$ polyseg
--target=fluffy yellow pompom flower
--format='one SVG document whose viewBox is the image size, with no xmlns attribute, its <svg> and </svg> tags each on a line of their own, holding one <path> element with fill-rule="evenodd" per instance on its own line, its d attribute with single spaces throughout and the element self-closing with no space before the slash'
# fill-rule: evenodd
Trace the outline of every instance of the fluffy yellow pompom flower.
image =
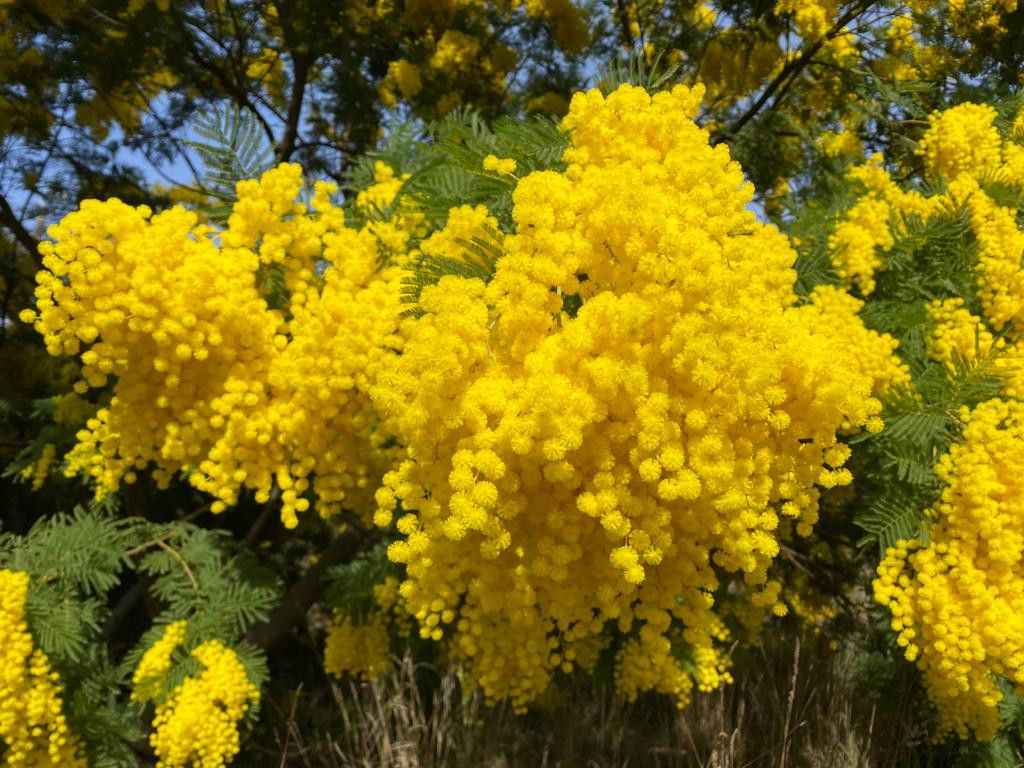
<svg viewBox="0 0 1024 768">
<path fill-rule="evenodd" d="M 484 170 L 491 171 L 503 175 L 510 175 L 514 173 L 516 169 L 516 160 L 509 158 L 499 158 L 494 155 L 487 155 L 483 161 L 483 166 Z"/>
<path fill-rule="evenodd" d="M 563 125 L 571 136 L 566 172 L 535 172 L 520 180 L 513 196 L 515 233 L 506 235 L 492 282 L 449 276 L 421 291 L 422 317 L 407 322 L 403 352 L 383 363 L 373 395 L 406 453 L 378 493 L 378 523 L 389 523 L 399 502 L 405 512 L 388 555 L 408 568 L 402 594 L 424 637 L 448 639 L 451 653 L 490 699 L 508 698 L 521 709 L 546 689 L 552 674 L 591 654 L 609 620 L 630 637 L 619 657 L 617 683 L 625 694 L 668 688 L 684 702 L 690 688 L 664 648 L 685 643 L 705 680 L 725 680 L 714 594 L 736 579 L 770 608 L 780 592 L 766 577 L 782 536 L 808 532 L 816 519 L 819 488 L 849 483 L 839 432 L 881 427 L 875 393 L 906 376 L 892 357 L 893 341 L 867 331 L 856 315 L 856 300 L 822 294 L 811 306 L 796 308 L 794 254 L 785 238 L 746 209 L 752 191 L 724 146 L 710 147 L 707 134 L 693 122 L 703 90 L 680 87 L 652 97 L 639 87 L 623 86 L 607 98 L 597 91 L 576 95 Z"/>
<path fill-rule="evenodd" d="M 960 416 L 966 423 L 962 440 L 941 458 L 935 473 L 945 485 L 938 503 L 929 513 L 934 519 L 925 545 L 903 542 L 887 551 L 873 586 L 876 600 L 892 609 L 892 625 L 909 660 L 916 660 L 939 715 L 940 729 L 967 738 L 972 731 L 979 740 L 992 739 L 1000 725 L 998 706 L 1003 697 L 995 678 L 1002 675 L 1018 686 L 1024 683 L 1024 526 L 1020 510 L 1024 501 L 1024 403 L 991 400 Z"/>
<path fill-rule="evenodd" d="M 60 766 L 70 768 L 87 768 L 81 743 L 70 731 L 64 714 L 58 674 L 52 670 L 46 655 L 42 650 L 34 648 L 25 617 L 25 605 L 29 584 L 28 573 L 2 569 L 0 573 L 0 740 L 5 748 L 3 765 L 12 768 L 43 768 L 47 766 Z"/>
<path fill-rule="evenodd" d="M 220 768 L 230 763 L 239 750 L 238 722 L 259 698 L 259 690 L 249 682 L 243 665 L 234 652 L 219 641 L 214 640 L 204 643 L 191 652 L 203 668 L 197 676 L 187 678 L 156 710 L 150 741 L 158 757 L 157 768 L 184 768 L 189 765 L 198 768 Z"/>
</svg>

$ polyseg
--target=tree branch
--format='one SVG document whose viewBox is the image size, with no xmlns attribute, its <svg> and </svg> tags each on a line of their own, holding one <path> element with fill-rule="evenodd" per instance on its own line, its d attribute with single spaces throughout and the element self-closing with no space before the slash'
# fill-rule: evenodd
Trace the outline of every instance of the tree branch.
<svg viewBox="0 0 1024 768">
<path fill-rule="evenodd" d="M 214 61 L 204 56 L 198 38 L 185 35 L 184 42 L 186 52 L 198 66 L 210 75 L 222 88 L 224 93 L 230 97 L 235 103 L 251 112 L 260 124 L 271 145 L 276 145 L 276 137 L 273 129 L 265 117 L 251 100 L 250 95 L 244 86 L 230 77 L 228 73 L 216 65 Z M 183 24 L 199 34 L 210 35 L 208 31 L 204 30 L 188 17 L 182 16 Z"/>
<path fill-rule="evenodd" d="M 241 542 L 248 546 L 254 545 L 263 529 L 272 517 L 278 513 L 278 505 L 277 503 L 280 498 L 280 489 L 275 482 L 268 499 L 263 505 L 260 512 L 255 521 Z"/>
<path fill-rule="evenodd" d="M 836 21 L 832 28 L 822 37 L 804 49 L 794 58 L 788 61 L 756 101 L 748 109 L 728 130 L 723 136 L 731 136 L 737 133 L 754 118 L 778 90 L 791 79 L 795 79 L 804 68 L 810 64 L 813 57 L 825 43 L 833 39 L 855 18 L 866 11 L 873 3 L 869 0 L 861 5 L 855 5 L 848 9 L 846 13 Z M 789 89 L 787 84 L 780 96 Z M 777 106 L 777 98 L 772 107 Z"/>
<path fill-rule="evenodd" d="M 39 241 L 28 232 L 4 196 L 0 193 L 0 222 L 12 232 L 16 241 L 29 252 L 30 257 L 34 260 L 37 266 L 41 266 L 41 259 L 38 251 Z"/>
<path fill-rule="evenodd" d="M 310 69 L 316 58 L 306 53 L 296 52 L 292 54 L 293 68 L 293 79 L 284 133 L 276 148 L 276 153 L 280 162 L 288 161 L 295 149 L 304 98 L 304 93 Z"/>
<path fill-rule="evenodd" d="M 335 539 L 316 563 L 297 581 L 290 588 L 282 601 L 272 612 L 268 621 L 252 626 L 245 639 L 267 652 L 285 638 L 295 625 L 302 620 L 323 589 L 323 581 L 326 571 L 335 565 L 348 562 L 358 552 L 365 534 L 362 530 L 351 527 Z"/>
</svg>

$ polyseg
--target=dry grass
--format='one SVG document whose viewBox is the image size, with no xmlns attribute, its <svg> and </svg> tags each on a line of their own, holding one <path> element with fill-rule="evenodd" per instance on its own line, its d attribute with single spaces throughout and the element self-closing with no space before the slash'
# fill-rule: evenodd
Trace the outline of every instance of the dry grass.
<svg viewBox="0 0 1024 768">
<path fill-rule="evenodd" d="M 627 705 L 608 691 L 581 680 L 543 710 L 518 718 L 506 707 L 486 708 L 476 692 L 464 699 L 455 672 L 440 675 L 406 657 L 391 676 L 369 683 L 335 686 L 321 697 L 298 695 L 287 712 L 278 711 L 273 743 L 264 746 L 266 758 L 249 764 L 324 768 L 638 768 L 771 766 L 775 768 L 905 768 L 956 764 L 950 752 L 928 746 L 922 726 L 921 703 L 910 680 L 887 677 L 893 667 L 861 649 L 833 650 L 826 639 L 803 631 L 771 638 L 736 661 L 736 684 L 697 697 L 681 712 L 663 697 L 649 696 Z"/>
</svg>

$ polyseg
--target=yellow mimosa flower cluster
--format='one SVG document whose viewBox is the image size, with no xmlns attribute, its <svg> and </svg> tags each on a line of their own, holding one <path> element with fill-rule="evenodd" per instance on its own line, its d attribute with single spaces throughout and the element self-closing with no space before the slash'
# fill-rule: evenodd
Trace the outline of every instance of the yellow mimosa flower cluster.
<svg viewBox="0 0 1024 768">
<path fill-rule="evenodd" d="M 994 123 L 996 112 L 990 106 L 967 103 L 930 115 L 930 125 L 919 146 L 929 178 L 945 177 L 948 191 L 927 197 L 916 191 L 901 189 L 882 167 L 882 156 L 875 154 L 864 164 L 850 168 L 848 176 L 866 191 L 840 219 L 828 241 L 834 268 L 847 285 L 857 287 L 865 296 L 874 291 L 876 271 L 886 268 L 885 252 L 891 249 L 906 217 L 916 216 L 926 220 L 957 205 L 967 205 L 973 231 L 979 246 L 977 269 L 978 295 L 985 310 L 986 320 L 998 332 L 1011 322 L 1024 327 L 1024 234 L 1017 225 L 1015 210 L 998 205 L 985 190 L 985 185 L 996 181 L 1017 186 L 1024 186 L 1024 150 L 1013 133 L 1003 141 Z"/>
<path fill-rule="evenodd" d="M 953 185 L 959 198 L 966 201 L 970 211 L 971 224 L 978 242 L 978 261 L 976 274 L 978 293 L 987 320 L 995 331 L 1002 331 L 1010 324 L 1009 332 L 1014 340 L 1020 339 L 1024 324 L 1024 235 L 1017 223 L 1017 211 L 998 204 L 982 190 L 975 179 L 962 176 Z M 1014 180 L 1017 185 L 1024 185 L 1024 175 Z"/>
<path fill-rule="evenodd" d="M 510 175 L 514 173 L 516 169 L 516 161 L 511 158 L 499 158 L 493 155 L 487 155 L 483 161 L 483 166 L 484 170 L 491 171 L 501 175 Z"/>
<path fill-rule="evenodd" d="M 242 488 L 254 489 L 258 501 L 267 501 L 275 481 L 282 492 L 282 518 L 290 527 L 310 504 L 303 494 L 311 487 L 322 516 L 337 512 L 344 500 L 350 507 L 365 506 L 385 465 L 366 388 L 397 326 L 399 269 L 379 266 L 378 236 L 369 229 L 347 228 L 342 209 L 331 202 L 332 185 L 317 182 L 308 204 L 296 201 L 303 184 L 300 166 L 285 164 L 238 186 L 238 200 L 223 232 L 200 223 L 196 214 L 177 206 L 155 215 L 145 206 L 133 208 L 117 200 L 86 202 L 49 231 L 54 241 L 41 245 L 45 269 L 38 274 L 37 309 L 23 314 L 44 335 L 51 354 L 79 355 L 83 364 L 79 392 L 114 381 L 111 401 L 88 421 L 68 459 L 68 473 L 92 476 L 99 497 L 135 480 L 136 471 L 152 466 L 157 483 L 165 486 L 178 471 L 187 471 L 190 483 L 215 497 L 214 512 L 236 503 Z M 370 199 L 389 204 L 399 180 L 381 178 L 387 193 L 370 190 Z"/>
<path fill-rule="evenodd" d="M 374 165 L 374 183 L 356 194 L 356 207 L 370 218 L 365 227 L 376 238 L 384 256 L 397 263 L 402 263 L 410 238 L 422 236 L 425 232 L 425 218 L 416 206 L 405 197 L 395 202 L 405 182 L 410 178 L 409 174 L 398 175 L 387 163 L 377 161 Z M 383 213 L 391 214 L 382 218 Z"/>
<path fill-rule="evenodd" d="M 133 690 L 131 698 L 140 701 L 153 700 L 159 695 L 171 666 L 171 655 L 184 642 L 188 623 L 183 619 L 167 625 L 162 635 L 146 650 L 133 674 Z"/>
<path fill-rule="evenodd" d="M 892 625 L 908 659 L 917 662 L 939 715 L 940 732 L 991 739 L 999 728 L 1000 675 L 1019 685 L 1024 681 L 1024 647 L 1017 638 L 1022 598 L 1019 510 L 1024 494 L 1024 432 L 1021 425 L 1024 405 L 1015 400 L 995 399 L 958 414 L 964 429 L 962 439 L 940 458 L 935 473 L 944 486 L 939 500 L 926 514 L 932 521 L 926 537 L 888 548 L 874 584 L 875 598 L 892 611 Z M 1016 134 L 1001 137 L 995 123 L 996 111 L 990 106 L 967 103 L 933 114 L 918 150 L 930 180 L 945 179 L 946 191 L 928 197 L 899 189 L 876 158 L 851 171 L 867 191 L 837 227 L 830 243 L 837 271 L 867 294 L 874 288 L 874 271 L 885 267 L 884 251 L 891 247 L 906 215 L 928 219 L 965 206 L 978 252 L 974 272 L 976 297 L 957 296 L 932 300 L 925 305 L 931 326 L 925 340 L 928 357 L 951 368 L 987 357 L 1007 377 L 1001 396 L 1018 399 L 1024 391 L 1020 328 L 1024 315 L 1024 235 L 1017 223 L 1017 210 L 999 205 L 987 191 L 993 182 L 1021 186 L 1023 182 Z M 870 207 L 875 212 L 858 251 L 850 233 Z M 968 308 L 974 297 L 981 306 L 981 317 Z"/>
<path fill-rule="evenodd" d="M 450 210 L 444 227 L 435 231 L 420 243 L 418 249 L 410 251 L 410 260 L 420 256 L 450 259 L 456 261 L 464 261 L 472 256 L 467 252 L 466 243 L 472 244 L 477 239 L 500 246 L 502 238 L 498 222 L 483 205 L 463 205 Z"/>
<path fill-rule="evenodd" d="M 389 63 L 387 76 L 382 82 L 378 89 L 382 103 L 386 106 L 392 107 L 397 106 L 397 97 L 396 90 L 404 99 L 410 99 L 422 90 L 421 69 L 403 58 Z"/>
<path fill-rule="evenodd" d="M 58 424 L 83 425 L 96 411 L 96 406 L 75 392 L 70 392 L 53 397 L 54 407 L 53 421 Z"/>
<path fill-rule="evenodd" d="M 906 375 L 892 356 L 893 341 L 868 332 L 856 315 L 857 301 L 823 290 L 805 307 L 796 307 L 794 253 L 784 237 L 745 208 L 752 191 L 724 146 L 709 147 L 708 134 L 693 122 L 703 90 L 680 87 L 654 96 L 627 84 L 606 98 L 597 91 L 575 95 L 564 125 L 571 138 L 565 173 L 536 172 L 520 180 L 514 194 L 515 233 L 506 236 L 492 282 L 449 276 L 421 292 L 422 317 L 406 322 L 404 351 L 383 363 L 372 395 L 406 452 L 377 495 L 377 524 L 389 525 L 397 508 L 400 538 L 388 551 L 407 568 L 402 594 L 424 637 L 448 638 L 452 655 L 491 699 L 508 698 L 520 709 L 542 693 L 556 670 L 569 670 L 591 652 L 609 620 L 629 635 L 617 662 L 619 689 L 628 695 L 654 687 L 686 699 L 690 687 L 666 649 L 688 648 L 702 686 L 727 678 L 719 649 L 725 632 L 715 609 L 715 592 L 736 578 L 769 607 L 777 603 L 780 585 L 766 576 L 782 536 L 809 532 L 816 519 L 819 489 L 851 482 L 840 432 L 881 428 L 876 393 Z"/>
<path fill-rule="evenodd" d="M 809 323 L 838 338 L 844 338 L 854 354 L 860 361 L 860 370 L 871 377 L 875 383 L 872 394 L 883 394 L 911 382 L 910 369 L 895 355 L 899 343 L 888 334 L 880 334 L 866 328 L 858 317 L 865 303 L 837 286 L 822 285 L 814 288 L 811 292 L 808 303 L 796 310 L 809 315 Z"/>
<path fill-rule="evenodd" d="M 1000 726 L 998 706 L 1003 697 L 995 676 L 1004 676 L 1017 686 L 1024 685 L 1024 533 L 1020 508 L 1024 502 L 1024 402 L 991 400 L 959 415 L 966 424 L 962 438 L 939 462 L 935 472 L 944 485 L 939 502 L 928 512 L 934 519 L 926 545 L 905 541 L 887 550 L 874 583 L 875 599 L 892 610 L 892 626 L 909 660 L 916 660 L 939 715 L 940 731 L 991 740 Z"/>
<path fill-rule="evenodd" d="M 939 197 L 927 198 L 915 191 L 905 191 L 892 179 L 882 166 L 882 155 L 874 154 L 864 164 L 852 166 L 846 174 L 849 179 L 866 191 L 839 220 L 828 242 L 832 262 L 837 274 L 848 287 L 856 286 L 864 296 L 870 295 L 876 287 L 875 272 L 885 268 L 887 262 L 884 255 L 894 244 L 893 228 L 898 232 L 901 225 L 899 215 L 928 217 L 943 202 Z"/>
<path fill-rule="evenodd" d="M 819 138 L 819 146 L 826 155 L 834 157 L 846 155 L 860 157 L 863 153 L 863 145 L 855 130 L 844 129 L 838 132 L 826 132 Z"/>
<path fill-rule="evenodd" d="M 919 41 L 914 37 L 915 27 L 913 17 L 909 15 L 901 15 L 893 18 L 889 27 L 886 31 L 887 46 L 890 56 L 881 62 L 878 67 L 884 71 L 888 70 L 896 82 L 909 81 L 919 79 L 920 73 L 915 65 L 920 49 Z"/>
<path fill-rule="evenodd" d="M 792 14 L 797 33 L 806 41 L 814 42 L 819 40 L 827 34 L 834 23 L 837 15 L 838 3 L 834 0 L 778 0 L 774 9 L 775 15 Z"/>
<path fill-rule="evenodd" d="M 238 724 L 252 705 L 259 701 L 259 691 L 249 680 L 244 667 L 235 652 L 217 640 L 210 640 L 193 650 L 192 654 L 201 666 L 200 674 L 188 678 L 157 707 L 150 741 L 158 757 L 157 768 L 221 768 L 231 762 L 239 750 Z"/>
<path fill-rule="evenodd" d="M 47 768 L 54 766 L 73 768 L 87 768 L 83 748 L 78 738 L 70 731 L 64 714 L 59 676 L 51 667 L 46 654 L 34 646 L 25 617 L 25 606 L 29 585 L 29 575 L 24 572 L 0 569 L 0 742 L 3 746 L 3 766 L 11 768 Z"/>
<path fill-rule="evenodd" d="M 389 671 L 392 667 L 389 653 L 390 639 L 387 626 L 381 614 L 375 613 L 362 623 L 357 623 L 350 617 L 337 616 L 326 638 L 324 652 L 324 670 L 337 678 L 349 674 L 368 681 Z"/>
<path fill-rule="evenodd" d="M 326 639 L 324 651 L 324 668 L 330 674 L 340 678 L 347 673 L 366 680 L 380 676 L 392 668 L 389 651 L 392 634 L 398 637 L 408 637 L 411 632 L 411 621 L 399 593 L 399 580 L 390 576 L 383 582 L 373 586 L 373 612 L 361 622 L 354 621 L 352 617 L 336 614 Z"/>
<path fill-rule="evenodd" d="M 1001 353 L 993 361 L 994 367 L 1004 373 L 1006 380 L 1002 391 L 1007 397 L 1024 398 L 1024 351 L 1019 344 L 1008 343 L 1005 338 L 995 338 L 980 318 L 970 313 L 961 298 L 931 301 L 927 308 L 930 319 L 934 325 L 926 339 L 929 357 L 952 368 L 956 365 L 956 361 L 972 362 L 990 355 L 994 349 Z"/>
<path fill-rule="evenodd" d="M 39 457 L 36 461 L 28 465 L 21 471 L 21 475 L 24 479 L 31 480 L 31 487 L 34 492 L 42 488 L 56 460 L 56 446 L 50 442 L 44 445 Z"/>
</svg>

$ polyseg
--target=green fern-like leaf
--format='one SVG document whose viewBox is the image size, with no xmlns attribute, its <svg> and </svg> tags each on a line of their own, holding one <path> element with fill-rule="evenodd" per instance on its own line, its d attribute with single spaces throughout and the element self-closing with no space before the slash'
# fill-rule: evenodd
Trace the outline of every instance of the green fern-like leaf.
<svg viewBox="0 0 1024 768">
<path fill-rule="evenodd" d="M 867 546 L 874 543 L 883 551 L 888 547 L 894 546 L 897 541 L 914 539 L 919 535 L 924 516 L 924 508 L 921 497 L 902 492 L 897 492 L 877 499 L 867 507 L 866 511 L 855 518 L 856 524 L 866 532 L 857 544 Z"/>
<path fill-rule="evenodd" d="M 995 350 L 974 360 L 954 357 L 951 365 L 929 362 L 915 381 L 915 388 L 889 397 L 883 416 L 886 426 L 880 436 L 861 435 L 850 442 L 866 444 L 870 461 L 866 474 L 865 511 L 854 520 L 865 532 L 861 545 L 876 541 L 883 549 L 901 538 L 912 538 L 920 535 L 924 520 L 924 510 L 935 502 L 942 490 L 933 468 L 941 455 L 947 452 L 959 433 L 958 413 L 962 407 L 973 407 L 983 401 L 999 395 L 1005 383 L 1005 371 L 995 367 L 995 361 L 1003 351 Z"/>
<path fill-rule="evenodd" d="M 218 201 L 203 211 L 213 220 L 222 223 L 226 221 L 232 205 L 237 198 L 236 187 L 239 181 L 256 178 L 272 166 L 273 152 L 257 119 L 250 112 L 244 112 L 234 103 L 223 109 L 199 116 L 192 122 L 192 130 L 200 141 L 188 141 L 188 145 L 196 151 L 205 167 L 204 188 Z"/>
<path fill-rule="evenodd" d="M 624 84 L 628 84 L 642 87 L 650 93 L 654 93 L 670 84 L 679 72 L 679 65 L 663 66 L 663 56 L 661 51 L 657 52 L 649 64 L 647 62 L 647 54 L 642 50 L 632 50 L 625 59 L 617 58 L 613 60 L 605 67 L 598 67 L 596 85 L 606 96 Z"/>
<path fill-rule="evenodd" d="M 152 578 L 151 593 L 165 605 L 168 620 L 181 618 L 190 620 L 190 632 L 202 639 L 218 638 L 226 642 L 238 641 L 252 624 L 266 619 L 279 597 L 280 587 L 275 576 L 257 562 L 252 554 L 236 545 L 227 533 L 185 524 L 174 524 L 152 540 L 161 542 L 139 559 L 138 570 Z"/>
<path fill-rule="evenodd" d="M 401 296 L 402 303 L 418 304 L 423 290 L 426 286 L 436 284 L 445 276 L 456 276 L 469 279 L 479 279 L 486 283 L 494 276 L 497 263 L 503 254 L 500 233 L 488 227 L 484 227 L 487 238 L 475 236 L 469 240 L 457 238 L 456 243 L 463 249 L 460 257 L 421 256 L 410 268 L 409 273 L 402 279 Z M 420 310 L 416 307 L 406 310 L 405 315 L 417 315 Z"/>
<path fill-rule="evenodd" d="M 535 116 L 522 121 L 501 118 L 490 127 L 474 110 L 462 110 L 433 127 L 432 142 L 426 154 L 424 166 L 406 183 L 406 190 L 430 220 L 444 220 L 451 208 L 461 205 L 484 205 L 498 220 L 502 230 L 511 231 L 512 193 L 520 177 L 532 172 L 543 170 L 563 170 L 565 166 L 561 159 L 569 138 L 549 117 Z M 517 166 L 515 175 L 503 175 L 483 169 L 483 160 L 489 155 L 515 159 Z"/>
<path fill-rule="evenodd" d="M 74 667 L 74 673 L 61 677 L 64 690 L 68 692 L 65 701 L 65 708 L 71 728 L 83 741 L 87 749 L 88 764 L 94 768 L 118 768 L 136 763 L 137 755 L 130 745 L 144 736 L 138 725 L 142 707 L 119 694 L 127 689 L 130 674 L 110 663 L 103 648 L 95 644 L 90 647 L 88 662 Z"/>
<path fill-rule="evenodd" d="M 386 557 L 386 544 L 381 543 L 348 563 L 330 568 L 327 573 L 327 587 L 325 591 L 326 604 L 358 622 L 362 622 L 373 607 L 373 587 L 394 572 L 394 567 Z"/>
</svg>

